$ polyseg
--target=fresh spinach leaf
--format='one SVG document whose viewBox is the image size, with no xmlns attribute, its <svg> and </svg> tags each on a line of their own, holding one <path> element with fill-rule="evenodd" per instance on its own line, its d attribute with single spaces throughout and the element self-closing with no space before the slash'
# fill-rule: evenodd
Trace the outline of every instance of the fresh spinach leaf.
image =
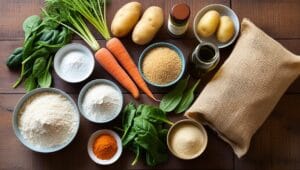
<svg viewBox="0 0 300 170">
<path fill-rule="evenodd" d="M 122 144 L 124 147 L 130 143 L 136 136 L 136 134 L 137 134 L 135 130 L 131 127 L 129 131 L 127 132 L 125 136 L 122 137 Z"/>
<path fill-rule="evenodd" d="M 25 35 L 25 41 L 30 35 L 30 34 L 38 28 L 42 21 L 40 17 L 36 15 L 32 15 L 34 16 L 31 16 L 26 19 L 25 20 L 23 23 L 23 28 Z"/>
<path fill-rule="evenodd" d="M 190 106 L 192 103 L 194 99 L 194 92 L 200 82 L 200 80 L 198 80 L 193 86 L 193 87 L 189 89 L 184 92 L 183 97 L 179 104 L 175 110 L 176 113 L 181 113 L 187 110 Z"/>
<path fill-rule="evenodd" d="M 23 49 L 23 47 L 20 47 L 16 48 L 13 52 L 8 58 L 6 62 L 6 65 L 11 69 L 15 69 L 20 66 L 22 65 Z"/>
<path fill-rule="evenodd" d="M 52 61 L 53 57 L 50 57 L 50 58 L 47 65 L 46 69 L 42 74 L 42 75 L 38 77 L 38 82 L 39 86 L 43 88 L 47 88 L 51 86 L 52 82 L 52 76 L 49 70 L 51 65 L 52 65 Z"/>
<path fill-rule="evenodd" d="M 40 57 L 36 59 L 33 66 L 32 75 L 33 77 L 37 78 L 43 74 L 43 72 L 45 72 L 47 66 L 47 62 L 45 58 L 44 57 Z"/>
<path fill-rule="evenodd" d="M 150 155 L 151 161 L 147 161 L 147 164 L 150 166 L 154 166 L 160 163 L 165 162 L 168 158 L 166 146 L 164 144 L 158 137 L 148 132 L 149 133 L 138 134 L 134 141 L 147 151 Z"/>
<path fill-rule="evenodd" d="M 161 122 L 166 123 L 170 125 L 172 125 L 174 124 L 170 121 L 168 119 L 165 113 L 166 112 L 164 112 L 160 109 L 153 106 L 148 105 L 144 105 L 142 110 L 140 116 L 149 121 L 153 123 L 157 123 Z"/>
<path fill-rule="evenodd" d="M 170 112 L 174 110 L 178 105 L 180 102 L 182 98 L 182 95 L 187 86 L 189 79 L 189 75 L 187 78 L 179 81 L 179 82 L 174 89 L 163 97 L 160 104 L 160 109 L 161 109 L 166 112 Z"/>
<path fill-rule="evenodd" d="M 25 40 L 23 47 L 23 60 L 27 58 L 32 52 L 33 51 L 33 47 L 36 37 L 36 33 L 33 33 L 29 38 Z"/>
<path fill-rule="evenodd" d="M 50 54 L 48 50 L 46 50 L 48 49 L 44 47 L 39 49 L 33 53 L 28 57 L 24 60 L 23 60 L 22 64 L 27 64 L 25 63 L 32 61 L 36 61 L 34 60 L 40 57 L 44 57 L 46 59 L 48 58 Z"/>
<path fill-rule="evenodd" d="M 30 76 L 27 78 L 26 77 L 25 84 L 25 88 L 26 92 L 29 92 L 34 89 L 37 88 L 37 84 L 35 79 L 32 75 Z"/>
<path fill-rule="evenodd" d="M 51 86 L 52 82 L 52 76 L 50 72 L 49 71 L 45 71 L 42 75 L 38 77 L 38 85 L 43 88 L 49 88 Z"/>
<path fill-rule="evenodd" d="M 134 116 L 135 118 L 136 109 L 133 103 L 129 103 L 124 109 L 122 115 L 122 123 L 124 132 L 123 134 L 122 139 L 125 138 L 133 122 Z"/>
<path fill-rule="evenodd" d="M 134 122 L 133 127 L 132 127 L 135 132 L 139 134 L 151 133 L 152 134 L 155 136 L 159 135 L 158 134 L 155 127 L 154 126 L 154 125 L 142 117 L 136 117 L 135 119 L 134 117 Z"/>
</svg>

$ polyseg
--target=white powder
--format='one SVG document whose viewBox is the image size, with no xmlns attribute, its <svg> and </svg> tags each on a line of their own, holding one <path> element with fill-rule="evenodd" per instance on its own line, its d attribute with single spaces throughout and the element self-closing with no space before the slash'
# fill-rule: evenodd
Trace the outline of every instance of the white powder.
<svg viewBox="0 0 300 170">
<path fill-rule="evenodd" d="M 61 73 L 62 73 L 64 78 L 69 81 L 79 81 L 83 79 L 88 75 L 90 70 L 93 66 L 92 67 L 92 62 L 89 62 L 89 58 L 81 52 L 77 51 L 73 51 L 64 56 L 61 62 L 60 67 Z"/>
<path fill-rule="evenodd" d="M 119 109 L 120 111 L 121 103 L 121 95 L 115 88 L 105 84 L 101 84 L 93 87 L 88 90 L 84 97 L 82 106 L 84 114 L 85 114 L 90 118 L 98 122 L 110 120 L 118 114 Z"/>
<path fill-rule="evenodd" d="M 70 138 L 76 131 L 79 121 L 77 114 L 74 107 L 69 100 L 65 97 L 61 95 L 56 93 L 45 92 L 33 96 L 24 104 L 18 116 L 18 126 L 23 137 L 31 144 L 37 147 L 47 148 L 59 146 L 63 144 L 69 140 Z"/>
</svg>

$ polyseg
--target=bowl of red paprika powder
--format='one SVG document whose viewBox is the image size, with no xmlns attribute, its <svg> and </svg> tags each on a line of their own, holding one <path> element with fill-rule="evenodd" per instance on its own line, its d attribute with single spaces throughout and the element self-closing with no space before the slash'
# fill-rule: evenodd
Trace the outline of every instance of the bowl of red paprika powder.
<svg viewBox="0 0 300 170">
<path fill-rule="evenodd" d="M 100 165 L 108 165 L 112 164 L 117 161 L 120 157 L 122 152 L 122 143 L 120 138 L 118 134 L 115 132 L 111 130 L 106 129 L 102 129 L 95 132 L 90 136 L 87 149 L 88 149 L 88 153 L 91 159 L 96 163 Z"/>
</svg>

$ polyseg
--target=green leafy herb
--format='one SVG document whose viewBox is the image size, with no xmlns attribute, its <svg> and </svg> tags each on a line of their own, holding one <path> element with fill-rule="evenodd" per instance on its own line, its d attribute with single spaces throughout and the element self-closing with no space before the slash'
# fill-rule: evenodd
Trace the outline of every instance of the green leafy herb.
<svg viewBox="0 0 300 170">
<path fill-rule="evenodd" d="M 53 57 L 52 56 L 48 62 L 47 67 L 46 69 L 40 77 L 38 77 L 38 85 L 43 88 L 47 88 L 51 86 L 52 81 L 52 77 L 50 72 L 49 70 L 52 63 L 52 61 Z"/>
<path fill-rule="evenodd" d="M 32 75 L 33 77 L 37 78 L 42 75 L 42 74 L 45 70 L 47 65 L 47 62 L 45 58 L 44 57 L 40 57 L 36 59 L 33 66 Z"/>
<path fill-rule="evenodd" d="M 163 97 L 161 102 L 160 105 L 160 109 L 166 112 L 170 112 L 174 110 L 179 104 L 182 98 L 182 95 L 187 86 L 189 80 L 189 76 L 185 79 L 183 79 L 179 81 L 179 82 L 174 89 Z"/>
<path fill-rule="evenodd" d="M 123 114 L 123 118 L 122 122 L 124 131 L 122 139 L 123 146 L 132 150 L 136 155 L 134 161 L 133 159 L 132 165 L 135 165 L 140 158 L 144 155 L 147 165 L 154 166 L 167 160 L 167 154 L 166 139 L 167 129 L 163 128 L 164 123 L 172 125 L 173 123 L 168 120 L 164 112 L 158 108 L 148 105 L 139 105 L 137 109 L 135 107 L 132 102 L 125 107 Z"/>
<path fill-rule="evenodd" d="M 198 80 L 193 86 L 193 87 L 185 91 L 183 95 L 182 99 L 179 104 L 175 110 L 176 113 L 181 113 L 187 110 L 190 105 L 191 105 L 194 99 L 194 92 L 200 82 L 200 80 Z"/>
<path fill-rule="evenodd" d="M 17 48 L 16 48 L 13 52 L 8 58 L 6 64 L 10 69 L 15 69 L 19 67 L 19 65 L 20 67 L 22 63 L 23 51 L 23 47 L 19 47 Z"/>
<path fill-rule="evenodd" d="M 161 122 L 171 125 L 173 125 L 173 123 L 167 119 L 165 112 L 164 112 L 160 109 L 153 106 L 147 105 L 143 105 L 143 110 L 142 108 L 140 116 L 149 121 L 153 123 L 157 123 Z"/>
<path fill-rule="evenodd" d="M 21 72 L 19 77 L 13 85 L 13 88 L 16 88 L 25 78 L 25 88 L 27 92 L 39 86 L 42 87 L 50 87 L 52 80 L 51 72 L 46 68 L 48 62 L 49 68 L 52 63 L 49 56 L 53 56 L 57 50 L 70 41 L 71 33 L 69 30 L 58 24 L 51 19 L 46 16 L 42 18 L 36 15 L 34 15 L 27 18 L 23 23 L 23 28 L 25 35 L 23 46 L 14 50 L 14 52 L 9 56 L 6 65 L 11 69 L 15 69 L 21 66 Z"/>
<path fill-rule="evenodd" d="M 26 19 L 25 20 L 23 23 L 23 28 L 25 35 L 25 40 L 27 40 L 27 39 L 33 31 L 34 31 L 38 28 L 42 21 L 40 17 L 36 15 L 32 15 L 34 16 L 31 16 Z"/>
<path fill-rule="evenodd" d="M 34 89 L 37 88 L 37 84 L 35 79 L 32 75 L 28 77 L 25 81 L 25 89 L 28 93 L 29 92 Z"/>
</svg>

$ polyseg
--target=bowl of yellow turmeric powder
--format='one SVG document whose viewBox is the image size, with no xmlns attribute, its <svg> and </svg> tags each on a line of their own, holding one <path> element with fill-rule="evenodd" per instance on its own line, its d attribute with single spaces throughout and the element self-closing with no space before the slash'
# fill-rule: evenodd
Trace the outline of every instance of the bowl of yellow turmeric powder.
<svg viewBox="0 0 300 170">
<path fill-rule="evenodd" d="M 106 129 L 102 129 L 95 132 L 90 136 L 88 143 L 88 148 L 87 146 L 88 153 L 91 159 L 96 163 L 100 165 L 108 165 L 112 164 L 117 161 L 120 157 L 122 153 L 122 143 L 121 139 L 117 133 L 111 130 Z"/>
</svg>

